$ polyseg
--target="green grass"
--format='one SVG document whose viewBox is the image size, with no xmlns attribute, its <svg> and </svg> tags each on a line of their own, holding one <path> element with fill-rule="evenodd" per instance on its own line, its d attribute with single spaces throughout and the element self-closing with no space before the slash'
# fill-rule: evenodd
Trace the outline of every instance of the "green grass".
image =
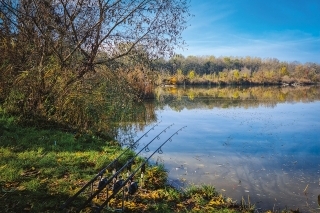
<svg viewBox="0 0 320 213">
<path fill-rule="evenodd" d="M 88 135 L 83 135 L 77 136 L 71 133 L 52 129 L 40 129 L 32 127 L 25 127 L 19 126 L 14 118 L 1 113 L 0 118 L 0 188 L 0 206 L 4 207 L 5 212 L 17 212 L 28 211 L 28 209 L 33 212 L 57 212 L 60 204 L 82 187 L 83 183 L 89 180 L 118 155 L 121 149 L 117 143 L 110 141 L 105 141 L 99 138 Z M 134 152 L 130 152 L 120 160 L 120 164 L 124 163 L 128 157 L 132 156 Z"/>
</svg>

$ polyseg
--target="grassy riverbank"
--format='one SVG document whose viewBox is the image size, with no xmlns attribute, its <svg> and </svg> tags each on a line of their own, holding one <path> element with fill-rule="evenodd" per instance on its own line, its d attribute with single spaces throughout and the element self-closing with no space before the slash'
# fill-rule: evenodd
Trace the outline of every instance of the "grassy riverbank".
<svg viewBox="0 0 320 213">
<path fill-rule="evenodd" d="M 66 200 L 77 192 L 82 186 L 123 151 L 116 141 L 105 141 L 100 138 L 90 135 L 78 135 L 60 130 L 20 126 L 14 118 L 0 113 L 0 202 L 1 210 L 5 212 L 62 212 L 58 209 Z M 140 188 L 137 193 L 124 202 L 125 212 L 255 212 L 248 198 L 239 203 L 233 202 L 231 198 L 224 197 L 211 186 L 192 186 L 182 192 L 166 184 L 167 174 L 163 166 L 155 166 L 149 165 L 146 171 L 144 181 L 139 180 Z M 122 201 L 119 197 L 110 201 L 110 207 L 113 209 L 121 207 Z M 68 212 L 74 212 L 77 205 L 88 197 L 83 193 L 72 208 L 68 208 Z M 122 166 L 135 153 L 130 152 L 118 161 Z M 103 202 L 103 195 L 98 199 L 94 199 L 95 204 Z M 92 212 L 92 208 L 86 208 L 82 212 Z M 137 165 L 141 159 L 136 159 Z"/>
</svg>

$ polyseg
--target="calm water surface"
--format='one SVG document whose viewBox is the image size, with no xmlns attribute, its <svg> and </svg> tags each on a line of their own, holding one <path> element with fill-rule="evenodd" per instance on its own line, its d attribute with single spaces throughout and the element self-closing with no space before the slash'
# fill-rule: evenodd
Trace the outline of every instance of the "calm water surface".
<svg viewBox="0 0 320 213">
<path fill-rule="evenodd" d="M 180 106 L 167 104 L 163 104 L 155 110 L 157 120 L 162 122 L 157 127 L 141 140 L 140 147 L 146 144 L 170 124 L 175 124 L 166 133 L 162 134 L 159 140 L 149 146 L 150 150 L 155 149 L 173 133 L 180 128 L 186 125 L 185 129 L 174 136 L 172 142 L 167 143 L 162 149 L 164 153 L 155 155 L 153 160 L 164 164 L 169 172 L 169 177 L 172 184 L 184 187 L 190 184 L 212 184 L 224 195 L 238 201 L 242 199 L 248 200 L 258 208 L 262 210 L 269 209 L 273 210 L 292 209 L 298 209 L 308 212 L 319 212 L 317 198 L 320 193 L 320 104 L 319 97 L 311 101 L 294 100 L 268 103 L 246 104 L 246 102 L 252 102 L 251 97 L 242 99 L 240 104 L 230 104 L 226 108 L 224 103 L 220 107 L 213 105 L 197 105 L 197 101 L 205 99 L 204 103 L 208 103 L 208 101 L 221 103 L 221 99 L 204 95 L 194 98 L 195 92 L 190 100 L 190 95 L 185 97 L 188 102 L 192 102 L 192 107 L 188 104 Z M 138 133 L 137 138 L 156 123 L 152 123 Z M 179 101 L 183 102 L 184 95 L 180 93 Z M 141 155 L 148 157 L 149 152 Z"/>
</svg>

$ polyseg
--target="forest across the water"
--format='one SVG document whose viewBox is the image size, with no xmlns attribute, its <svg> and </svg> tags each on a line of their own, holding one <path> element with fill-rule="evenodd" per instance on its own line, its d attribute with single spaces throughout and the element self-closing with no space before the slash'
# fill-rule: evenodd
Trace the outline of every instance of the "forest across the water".
<svg viewBox="0 0 320 213">
<path fill-rule="evenodd" d="M 281 84 L 286 85 L 298 85 L 314 84 L 320 81 L 320 65 L 316 63 L 305 63 L 303 64 L 296 61 L 292 62 L 286 62 L 273 58 L 262 59 L 257 57 L 236 57 L 192 56 L 185 57 L 181 55 L 177 55 L 168 60 L 162 59 L 156 61 L 153 65 L 153 69 L 158 72 L 158 77 L 156 82 L 158 85 L 175 84 L 188 84 L 197 85 L 201 84 L 226 85 L 277 85 Z"/>
</svg>

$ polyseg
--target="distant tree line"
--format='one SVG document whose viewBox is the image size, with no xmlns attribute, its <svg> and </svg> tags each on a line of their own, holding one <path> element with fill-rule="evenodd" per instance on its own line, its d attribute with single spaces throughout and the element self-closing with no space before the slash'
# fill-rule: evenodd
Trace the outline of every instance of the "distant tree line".
<svg viewBox="0 0 320 213">
<path fill-rule="evenodd" d="M 313 84 L 320 81 L 320 64 L 314 63 L 306 63 L 302 64 L 296 61 L 292 62 L 284 62 L 274 58 L 269 58 L 263 59 L 256 57 L 225 57 L 203 56 L 191 56 L 185 57 L 181 55 L 176 55 L 168 60 L 162 59 L 156 61 L 153 65 L 153 69 L 157 71 L 160 77 L 157 83 L 166 83 L 179 84 L 183 83 L 198 84 L 210 83 L 227 84 L 301 84 Z"/>
</svg>

